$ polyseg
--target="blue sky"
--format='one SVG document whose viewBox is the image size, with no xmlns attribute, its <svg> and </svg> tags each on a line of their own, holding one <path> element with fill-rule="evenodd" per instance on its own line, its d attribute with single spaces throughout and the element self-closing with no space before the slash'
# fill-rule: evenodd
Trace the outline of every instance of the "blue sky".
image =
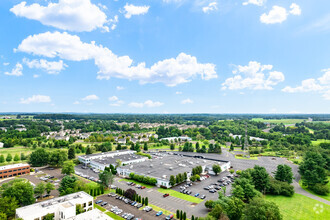
<svg viewBox="0 0 330 220">
<path fill-rule="evenodd" d="M 305 0 L 169 0 L 128 1 L 118 0 L 34 0 L 29 1 L 3 0 L 0 4 L 0 39 L 2 43 L 0 49 L 0 112 L 84 112 L 107 113 L 330 113 L 330 2 L 326 0 L 309 1 Z"/>
</svg>

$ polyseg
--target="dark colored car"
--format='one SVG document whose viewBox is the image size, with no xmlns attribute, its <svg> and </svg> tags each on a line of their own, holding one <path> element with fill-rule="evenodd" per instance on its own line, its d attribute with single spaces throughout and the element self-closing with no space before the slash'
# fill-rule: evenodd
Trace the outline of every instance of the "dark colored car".
<svg viewBox="0 0 330 220">
<path fill-rule="evenodd" d="M 104 202 L 101 200 L 99 200 L 94 203 L 97 204 Z"/>
<path fill-rule="evenodd" d="M 104 206 L 108 204 L 107 202 L 103 202 L 102 204 L 101 202 L 101 206 Z"/>
<path fill-rule="evenodd" d="M 164 198 L 169 196 L 169 194 L 167 193 L 163 195 Z"/>
</svg>

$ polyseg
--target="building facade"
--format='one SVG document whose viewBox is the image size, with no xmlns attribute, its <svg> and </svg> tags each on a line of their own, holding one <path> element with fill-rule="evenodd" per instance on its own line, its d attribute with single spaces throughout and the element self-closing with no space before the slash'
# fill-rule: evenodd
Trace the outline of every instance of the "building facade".
<svg viewBox="0 0 330 220">
<path fill-rule="evenodd" d="M 103 213 L 100 213 L 93 211 L 93 197 L 86 193 L 82 191 L 79 192 L 56 198 L 42 202 L 33 204 L 28 206 L 26 206 L 16 209 L 16 218 L 21 218 L 25 220 L 42 220 L 45 216 L 49 214 L 54 216 L 53 218 L 54 220 L 85 219 L 85 220 L 90 219 L 99 219 L 110 220 L 113 219 Z M 79 204 L 83 210 L 83 213 L 76 215 L 76 208 Z M 100 215 L 102 215 L 102 217 L 95 218 Z"/>
<path fill-rule="evenodd" d="M 16 176 L 25 175 L 30 173 L 30 165 L 28 164 L 23 164 L 19 163 L 21 164 L 17 164 L 2 166 L 0 168 L 0 180 L 3 179 Z"/>
</svg>

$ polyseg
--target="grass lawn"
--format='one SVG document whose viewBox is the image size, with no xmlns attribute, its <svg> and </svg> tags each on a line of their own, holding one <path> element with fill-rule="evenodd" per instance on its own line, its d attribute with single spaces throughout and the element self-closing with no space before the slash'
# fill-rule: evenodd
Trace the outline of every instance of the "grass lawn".
<svg viewBox="0 0 330 220">
<path fill-rule="evenodd" d="M 302 188 L 310 193 L 326 200 L 330 201 L 330 194 L 326 195 L 319 195 L 315 193 L 309 189 L 308 188 L 307 186 L 303 186 L 302 181 L 303 180 L 299 180 L 299 184 Z M 328 187 L 330 187 L 330 182 L 327 183 Z M 328 177 L 328 181 L 330 181 L 330 177 Z"/>
<path fill-rule="evenodd" d="M 109 216 L 115 220 L 123 220 L 125 219 L 111 212 L 105 212 L 105 214 Z"/>
<path fill-rule="evenodd" d="M 170 214 L 173 214 L 174 216 L 177 214 L 174 213 L 159 207 L 151 204 L 148 204 L 148 206 L 153 208 L 153 210 L 157 211 L 155 212 L 162 211 L 163 213 L 162 217 L 164 214 L 166 216 Z"/>
<path fill-rule="evenodd" d="M 251 158 L 243 157 L 235 155 L 235 158 L 238 159 L 252 160 L 258 160 L 258 157 L 249 157 Z"/>
<path fill-rule="evenodd" d="M 323 139 L 319 139 L 316 141 L 312 141 L 312 145 L 315 146 L 317 146 L 321 143 L 330 143 L 330 140 Z"/>
<path fill-rule="evenodd" d="M 261 122 L 265 122 L 277 124 L 283 123 L 284 124 L 294 124 L 303 122 L 306 119 L 268 119 L 258 118 L 254 118 L 251 120 Z"/>
<path fill-rule="evenodd" d="M 132 182 L 138 185 L 145 186 L 147 188 L 153 188 L 154 186 L 139 182 L 134 180 L 126 179 L 120 179 L 119 182 L 123 181 L 128 182 Z"/>
<path fill-rule="evenodd" d="M 158 191 L 165 194 L 166 193 L 167 193 L 171 196 L 194 203 L 199 203 L 203 201 L 202 199 L 196 197 L 181 193 L 177 191 L 171 189 L 167 189 L 159 188 Z M 164 199 L 166 199 L 165 197 Z"/>
<path fill-rule="evenodd" d="M 330 206 L 319 202 L 315 200 L 299 194 L 296 194 L 292 197 L 279 196 L 267 195 L 266 200 L 276 203 L 279 207 L 284 220 L 321 220 L 330 219 Z M 319 213 L 315 212 L 319 210 L 321 211 Z"/>
<path fill-rule="evenodd" d="M 94 204 L 94 208 L 96 208 L 103 212 L 108 211 L 106 209 L 96 204 Z"/>
</svg>

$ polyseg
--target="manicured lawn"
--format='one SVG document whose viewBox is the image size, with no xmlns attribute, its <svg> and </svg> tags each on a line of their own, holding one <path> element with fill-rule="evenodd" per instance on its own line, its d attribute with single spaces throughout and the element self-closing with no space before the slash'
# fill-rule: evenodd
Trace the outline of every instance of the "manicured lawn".
<svg viewBox="0 0 330 220">
<path fill-rule="evenodd" d="M 294 124 L 303 122 L 306 119 L 270 119 L 256 118 L 251 119 L 254 121 L 265 122 L 277 124 L 283 123 L 284 124 Z"/>
<path fill-rule="evenodd" d="M 330 143 L 330 140 L 323 139 L 319 139 L 316 141 L 312 141 L 312 145 L 315 146 L 317 146 L 321 143 Z"/>
<path fill-rule="evenodd" d="M 142 183 L 134 180 L 126 179 L 120 179 L 119 182 L 123 181 L 128 182 L 132 182 L 138 185 L 145 186 L 147 188 L 153 188 L 154 186 Z"/>
<path fill-rule="evenodd" d="M 199 203 L 203 201 L 202 199 L 196 197 L 181 193 L 177 191 L 171 189 L 167 189 L 159 188 L 158 191 L 165 194 L 166 193 L 167 193 L 171 196 L 194 203 Z M 164 199 L 166 199 L 165 197 Z"/>
<path fill-rule="evenodd" d="M 251 158 L 243 157 L 235 155 L 236 160 L 237 159 L 241 159 L 252 160 L 258 160 L 258 157 L 249 157 Z"/>
<path fill-rule="evenodd" d="M 116 220 L 123 220 L 125 219 L 111 212 L 105 212 L 105 214 Z"/>
<path fill-rule="evenodd" d="M 106 209 L 96 204 L 94 204 L 94 208 L 96 208 L 103 212 L 108 211 Z"/>
<path fill-rule="evenodd" d="M 153 210 L 157 211 L 155 212 L 162 211 L 163 212 L 162 216 L 167 216 L 165 215 L 173 214 L 175 217 L 175 213 L 169 211 L 154 205 L 150 204 L 148 204 L 148 206 L 153 208 Z"/>
<path fill-rule="evenodd" d="M 279 207 L 284 220 L 321 220 L 330 219 L 330 206 L 319 202 L 315 200 L 299 194 L 295 194 L 293 197 L 277 196 L 267 195 L 266 200 L 276 203 Z M 319 211 L 319 213 L 316 212 Z"/>
<path fill-rule="evenodd" d="M 319 195 L 315 193 L 309 189 L 308 188 L 307 186 L 303 186 L 302 181 L 303 180 L 299 180 L 299 184 L 302 188 L 310 193 L 319 197 L 327 200 L 330 201 L 330 194 L 326 195 Z M 329 181 L 327 185 L 328 185 L 329 188 L 330 186 L 330 177 L 328 177 L 328 181 Z"/>
</svg>

